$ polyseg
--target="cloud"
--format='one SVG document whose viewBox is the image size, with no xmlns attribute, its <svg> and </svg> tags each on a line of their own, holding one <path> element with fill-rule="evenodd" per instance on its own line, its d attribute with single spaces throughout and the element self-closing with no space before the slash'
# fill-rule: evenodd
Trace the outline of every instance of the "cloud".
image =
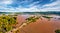
<svg viewBox="0 0 60 33">
<path fill-rule="evenodd" d="M 2 0 L 1 2 L 0 0 L 0 4 L 11 4 L 12 2 L 12 0 Z"/>
<path fill-rule="evenodd" d="M 49 4 L 45 4 L 44 7 L 48 6 L 52 7 L 50 6 L 54 6 L 59 5 L 60 1 L 60 0 L 58 0 L 54 2 Z"/>
<path fill-rule="evenodd" d="M 59 5 L 60 1 L 60 0 L 56 0 L 58 1 L 48 4 L 45 4 L 42 8 L 42 9 L 39 10 L 46 11 L 60 11 L 60 3 Z"/>
<path fill-rule="evenodd" d="M 28 1 L 29 0 L 23 1 L 19 2 L 21 3 L 15 2 L 13 1 L 15 0 L 2 0 L 2 2 L 0 4 L 0 12 L 40 12 L 53 11 L 60 11 L 60 0 L 57 0 L 51 3 L 47 4 L 47 3 L 43 5 L 42 6 L 41 1 L 43 4 L 42 0 L 38 1 L 32 2 L 32 0 Z M 13 7 L 12 5 L 16 6 L 19 5 L 18 7 Z M 16 4 L 18 5 L 13 5 Z M 54 0 L 50 0 L 52 1 Z M 8 6 L 9 5 L 11 6 Z"/>
</svg>

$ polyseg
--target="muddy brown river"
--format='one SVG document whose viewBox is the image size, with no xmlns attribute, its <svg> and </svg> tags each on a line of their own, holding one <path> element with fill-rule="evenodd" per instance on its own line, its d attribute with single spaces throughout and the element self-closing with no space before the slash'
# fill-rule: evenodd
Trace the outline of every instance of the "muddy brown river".
<svg viewBox="0 0 60 33">
<path fill-rule="evenodd" d="M 60 17 L 52 16 L 54 17 L 49 20 L 47 18 L 41 17 L 40 19 L 33 23 L 31 23 L 28 25 L 20 29 L 21 31 L 18 33 L 55 33 L 56 28 L 57 29 L 60 29 L 60 18 L 59 20 Z M 22 15 L 18 15 L 17 18 L 18 26 L 21 25 L 22 22 L 25 22 L 25 19 L 29 16 L 25 15 L 24 16 Z M 42 18 L 42 19 L 41 20 L 41 18 Z"/>
</svg>

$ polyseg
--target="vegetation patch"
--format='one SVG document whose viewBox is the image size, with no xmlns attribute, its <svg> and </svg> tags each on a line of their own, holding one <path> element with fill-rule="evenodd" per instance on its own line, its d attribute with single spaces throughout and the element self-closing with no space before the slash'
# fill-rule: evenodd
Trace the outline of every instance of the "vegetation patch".
<svg viewBox="0 0 60 33">
<path fill-rule="evenodd" d="M 16 23 L 16 18 L 18 17 L 6 15 L 1 15 L 0 18 L 0 33 L 5 33 L 13 29 L 13 25 L 17 24 Z"/>
<path fill-rule="evenodd" d="M 51 17 L 52 18 L 54 17 L 47 16 L 41 16 L 48 19 L 49 21 Z"/>
<path fill-rule="evenodd" d="M 55 33 L 60 33 L 60 32 L 59 28 L 58 30 L 55 30 Z"/>
</svg>

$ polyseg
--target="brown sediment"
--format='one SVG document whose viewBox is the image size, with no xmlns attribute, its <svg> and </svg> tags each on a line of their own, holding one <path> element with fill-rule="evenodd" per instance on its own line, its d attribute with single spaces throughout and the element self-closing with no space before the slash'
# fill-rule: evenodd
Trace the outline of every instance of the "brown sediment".
<svg viewBox="0 0 60 33">
<path fill-rule="evenodd" d="M 18 33 L 55 33 L 55 32 L 56 29 L 60 29 L 60 21 L 55 21 L 51 19 L 49 22 L 48 19 L 41 17 L 43 19 L 40 19 L 33 23 L 31 23 L 28 25 L 22 28 L 20 32 Z M 22 24 L 21 23 L 25 22 L 25 19 L 26 17 L 20 15 L 18 16 L 17 17 L 18 26 Z"/>
</svg>

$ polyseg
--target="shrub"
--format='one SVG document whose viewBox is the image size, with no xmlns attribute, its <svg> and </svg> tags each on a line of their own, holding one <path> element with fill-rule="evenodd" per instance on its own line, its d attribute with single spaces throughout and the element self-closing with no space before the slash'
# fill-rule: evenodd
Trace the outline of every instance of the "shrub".
<svg viewBox="0 0 60 33">
<path fill-rule="evenodd" d="M 55 33 L 60 33 L 60 30 L 55 30 Z"/>
</svg>

